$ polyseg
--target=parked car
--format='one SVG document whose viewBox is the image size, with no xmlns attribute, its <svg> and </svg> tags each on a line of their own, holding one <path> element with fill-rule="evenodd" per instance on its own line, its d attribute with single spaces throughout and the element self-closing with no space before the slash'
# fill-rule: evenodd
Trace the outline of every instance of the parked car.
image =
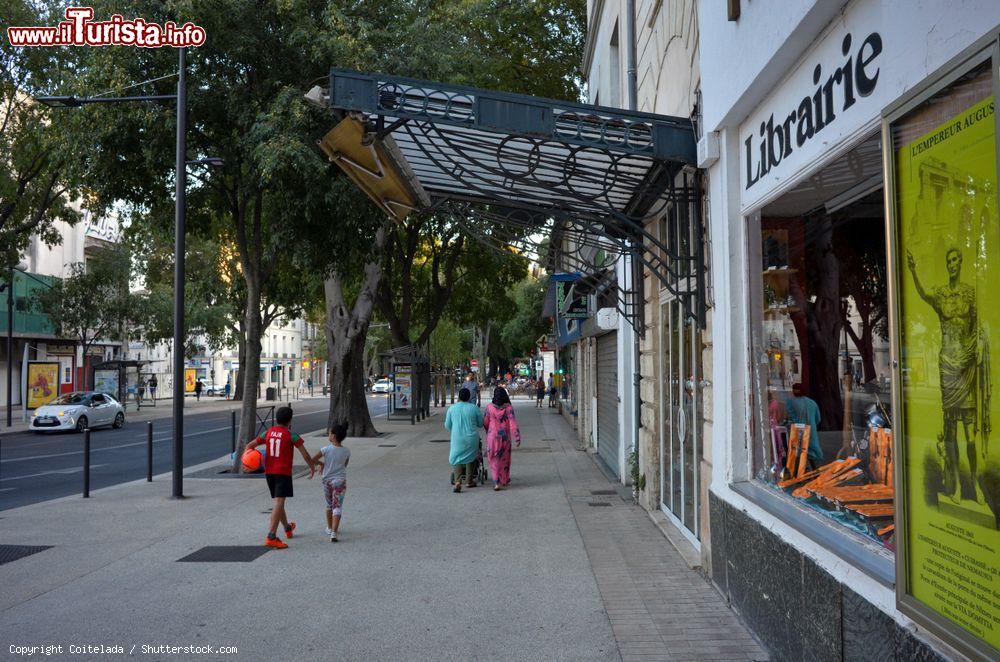
<svg viewBox="0 0 1000 662">
<path fill-rule="evenodd" d="M 383 393 L 387 394 L 392 392 L 392 384 L 391 380 L 383 378 L 383 379 L 376 380 L 374 384 L 371 389 L 372 393 Z"/>
<path fill-rule="evenodd" d="M 222 396 L 224 393 L 224 384 L 216 385 L 213 379 L 200 379 L 203 386 L 202 392 L 202 396 Z M 195 397 L 195 391 L 185 392 L 185 397 Z"/>
<path fill-rule="evenodd" d="M 109 394 L 92 391 L 80 391 L 62 395 L 49 403 L 36 409 L 28 428 L 39 433 L 44 432 L 74 430 L 81 432 L 89 428 L 104 426 L 120 428 L 125 424 L 125 407 Z"/>
</svg>

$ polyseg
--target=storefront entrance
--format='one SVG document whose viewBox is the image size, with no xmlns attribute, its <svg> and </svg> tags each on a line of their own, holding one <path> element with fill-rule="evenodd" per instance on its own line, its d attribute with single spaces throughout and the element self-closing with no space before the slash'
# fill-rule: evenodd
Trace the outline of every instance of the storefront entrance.
<svg viewBox="0 0 1000 662">
<path fill-rule="evenodd" d="M 699 540 L 699 511 L 700 507 L 699 462 L 702 450 L 702 404 L 698 386 L 701 380 L 702 347 L 700 331 L 694 320 L 686 316 L 681 300 L 673 299 L 660 305 L 660 328 L 662 333 L 661 376 L 660 492 L 662 509 L 694 541 Z"/>
<path fill-rule="evenodd" d="M 620 477 L 620 455 L 621 441 L 619 431 L 619 403 L 617 349 L 617 333 L 613 332 L 600 336 L 597 340 L 596 388 L 597 398 L 597 446 L 599 457 L 607 468 L 616 478 Z"/>
</svg>

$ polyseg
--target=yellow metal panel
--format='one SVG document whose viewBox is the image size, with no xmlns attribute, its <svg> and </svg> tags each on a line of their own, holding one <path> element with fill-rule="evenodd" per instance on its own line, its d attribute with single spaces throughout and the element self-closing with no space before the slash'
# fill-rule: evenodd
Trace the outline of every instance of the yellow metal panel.
<svg viewBox="0 0 1000 662">
<path fill-rule="evenodd" d="M 396 221 L 402 221 L 417 205 L 405 184 L 405 180 L 395 163 L 382 145 L 376 142 L 365 144 L 365 131 L 362 123 L 351 117 L 345 117 L 319 141 L 321 149 L 335 163 L 382 209 Z"/>
</svg>

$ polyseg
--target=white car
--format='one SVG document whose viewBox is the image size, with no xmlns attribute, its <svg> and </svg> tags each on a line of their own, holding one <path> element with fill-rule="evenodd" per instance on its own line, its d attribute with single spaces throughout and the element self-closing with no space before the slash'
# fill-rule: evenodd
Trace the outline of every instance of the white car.
<svg viewBox="0 0 1000 662">
<path fill-rule="evenodd" d="M 383 393 L 387 394 L 392 392 L 392 384 L 391 380 L 387 379 L 378 379 L 373 385 L 371 389 L 372 393 Z"/>
<path fill-rule="evenodd" d="M 29 429 L 39 433 L 44 432 L 74 430 L 81 432 L 89 428 L 104 426 L 119 428 L 125 425 L 125 411 L 123 405 L 108 394 L 91 391 L 69 393 L 58 397 L 47 405 L 37 408 L 31 418 Z"/>
</svg>

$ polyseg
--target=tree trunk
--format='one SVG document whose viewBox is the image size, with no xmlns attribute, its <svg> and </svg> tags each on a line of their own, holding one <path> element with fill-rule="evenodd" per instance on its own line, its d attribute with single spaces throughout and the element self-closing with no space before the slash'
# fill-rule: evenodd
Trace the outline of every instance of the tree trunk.
<svg viewBox="0 0 1000 662">
<path fill-rule="evenodd" d="M 349 437 L 374 437 L 378 434 L 374 426 L 369 409 L 366 395 L 365 384 L 366 372 L 365 374 L 364 355 L 367 337 L 367 324 L 362 331 L 354 338 L 349 358 L 350 376 Z"/>
<path fill-rule="evenodd" d="M 844 324 L 848 334 L 862 358 L 863 372 L 863 383 L 868 383 L 877 379 L 877 374 L 874 359 L 874 324 L 862 317 L 862 327 L 861 334 L 859 337 L 850 324 L 845 321 Z"/>
<path fill-rule="evenodd" d="M 240 368 L 244 374 L 243 378 L 244 396 L 241 404 L 240 423 L 237 451 L 233 466 L 234 472 L 239 472 L 242 465 L 240 461 L 241 454 L 238 450 L 257 434 L 257 400 L 261 351 L 262 322 L 260 308 L 260 287 L 256 274 L 245 273 L 247 285 L 247 305 L 244 328 L 246 329 L 245 352 L 246 363 L 241 363 Z"/>
<path fill-rule="evenodd" d="M 385 225 L 376 233 L 375 248 L 376 261 L 364 265 L 365 276 L 352 309 L 348 309 L 344 294 L 342 278 L 338 272 L 334 272 L 323 282 L 326 307 L 326 329 L 330 372 L 328 426 L 347 424 L 349 428 L 374 431 L 364 398 L 363 379 L 364 347 L 368 329 L 375 306 L 375 298 L 382 275 L 381 261 L 387 233 Z M 352 403 L 357 409 L 359 402 L 351 397 L 352 373 L 356 373 L 353 380 L 360 385 L 360 404 L 364 409 L 364 417 L 352 409 Z"/>
<path fill-rule="evenodd" d="M 862 326 L 861 347 L 858 349 L 862 356 L 863 372 L 863 383 L 867 383 L 877 380 L 877 374 L 874 357 L 874 346 L 873 327 L 870 323 Z"/>
<path fill-rule="evenodd" d="M 238 335 L 238 366 L 234 385 L 233 400 L 238 401 L 243 399 L 245 375 L 246 373 L 245 367 L 247 358 L 246 355 L 246 338 L 241 328 Z"/>
<path fill-rule="evenodd" d="M 821 420 L 820 428 L 824 430 L 840 430 L 842 425 L 843 407 L 839 369 L 839 353 L 842 325 L 842 311 L 840 297 L 840 266 L 832 246 L 832 220 L 827 214 L 815 219 L 815 252 L 812 258 L 817 270 L 815 301 L 810 304 L 808 325 L 810 341 L 809 354 L 814 369 L 813 378 L 808 387 L 820 410 Z"/>
<path fill-rule="evenodd" d="M 489 377 L 488 360 L 488 351 L 491 333 L 492 321 L 487 321 L 480 334 L 480 341 L 477 346 L 478 373 L 477 378 L 484 383 Z"/>
<path fill-rule="evenodd" d="M 328 320 L 326 327 L 328 346 L 329 381 L 328 385 L 329 395 L 328 429 L 338 424 L 350 424 L 350 344 L 344 338 L 345 334 L 342 329 Z"/>
</svg>

